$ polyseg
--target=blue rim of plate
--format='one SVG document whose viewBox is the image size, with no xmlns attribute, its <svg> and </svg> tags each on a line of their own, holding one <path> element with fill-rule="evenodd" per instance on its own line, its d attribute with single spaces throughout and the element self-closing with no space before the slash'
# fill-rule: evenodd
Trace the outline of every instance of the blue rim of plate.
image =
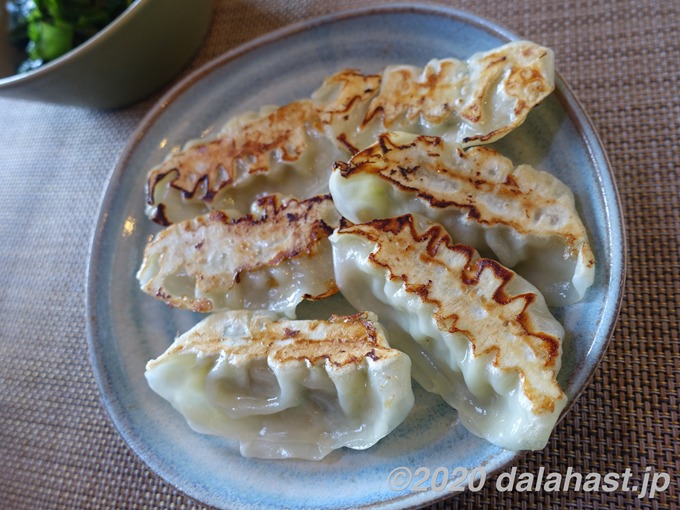
<svg viewBox="0 0 680 510">
<path fill-rule="evenodd" d="M 175 474 L 169 472 L 161 459 L 155 456 L 145 448 L 141 438 L 129 426 L 126 415 L 128 411 L 116 398 L 104 358 L 104 347 L 112 332 L 102 328 L 102 322 L 97 315 L 102 284 L 106 287 L 111 278 L 109 262 L 102 250 L 108 235 L 116 231 L 109 218 L 109 212 L 119 189 L 130 157 L 154 123 L 165 110 L 195 84 L 226 64 L 237 60 L 256 50 L 300 33 L 346 20 L 379 14 L 417 14 L 450 18 L 507 41 L 520 39 L 515 34 L 502 27 L 474 15 L 446 7 L 426 4 L 388 4 L 379 6 L 348 10 L 293 24 L 252 40 L 209 62 L 179 82 L 154 105 L 130 137 L 111 175 L 102 199 L 99 215 L 92 237 L 88 257 L 86 310 L 89 356 L 104 405 L 112 422 L 131 449 L 157 474 L 170 484 L 191 497 L 212 505 L 225 502 L 208 498 L 198 488 Z M 621 204 L 610 165 L 599 138 L 584 110 L 566 83 L 556 74 L 556 86 L 554 95 L 579 133 L 581 141 L 585 144 L 600 187 L 604 191 L 602 197 L 607 219 L 607 249 L 611 258 L 607 274 L 608 291 L 597 331 L 589 350 L 596 352 L 588 367 L 577 366 L 566 390 L 571 400 L 561 416 L 562 420 L 591 379 L 611 340 L 621 304 L 624 284 L 627 251 Z M 414 508 L 454 496 L 456 493 L 410 492 L 386 501 L 375 501 L 370 508 Z M 486 475 L 492 476 L 518 459 L 523 452 L 508 452 Z"/>
</svg>

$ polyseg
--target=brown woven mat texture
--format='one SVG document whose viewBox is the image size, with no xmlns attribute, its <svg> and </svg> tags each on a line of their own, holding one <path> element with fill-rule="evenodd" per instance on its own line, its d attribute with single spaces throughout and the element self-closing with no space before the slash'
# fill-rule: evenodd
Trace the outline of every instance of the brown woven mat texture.
<svg viewBox="0 0 680 510">
<path fill-rule="evenodd" d="M 610 346 L 592 380 L 543 451 L 528 453 L 515 462 L 518 472 L 564 472 L 567 465 L 581 473 L 643 473 L 646 468 L 670 474 L 670 486 L 654 498 L 638 498 L 634 492 L 498 492 L 489 481 L 481 492 L 461 494 L 438 503 L 431 508 L 525 508 L 676 508 L 680 499 L 680 427 L 678 400 L 680 373 L 680 142 L 680 2 L 667 0 L 616 0 L 601 2 L 578 0 L 523 0 L 519 1 L 462 0 L 441 3 L 482 16 L 555 51 L 557 68 L 590 115 L 610 158 L 623 205 L 628 243 L 628 272 L 621 313 Z M 0 509 L 65 508 L 158 508 L 179 509 L 203 507 L 155 475 L 127 446 L 107 417 L 89 362 L 85 321 L 85 280 L 88 246 L 109 174 L 130 134 L 161 93 L 129 108 L 106 112 L 0 98 Z M 242 43 L 290 23 L 368 3 L 357 0 L 217 0 L 213 24 L 205 43 L 184 74 Z"/>
</svg>

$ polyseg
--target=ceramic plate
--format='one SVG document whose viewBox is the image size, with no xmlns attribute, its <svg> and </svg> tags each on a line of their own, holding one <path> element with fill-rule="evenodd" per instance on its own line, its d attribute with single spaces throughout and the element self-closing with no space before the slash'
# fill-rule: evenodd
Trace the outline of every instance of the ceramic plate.
<svg viewBox="0 0 680 510">
<path fill-rule="evenodd" d="M 131 139 L 111 177 L 92 245 L 88 287 L 88 309 L 91 358 L 106 408 L 128 444 L 159 475 L 190 496 L 211 505 L 233 509 L 280 508 L 399 508 L 419 506 L 451 494 L 454 486 L 443 482 L 466 472 L 485 470 L 488 476 L 512 462 L 517 454 L 494 446 L 470 434 L 458 423 L 456 413 L 439 399 L 416 388 L 417 405 L 405 422 L 376 446 L 366 451 L 338 450 L 320 462 L 290 460 L 272 461 L 241 458 L 236 443 L 192 432 L 180 415 L 148 388 L 143 375 L 146 361 L 161 354 L 177 334 L 184 332 L 199 320 L 198 315 L 171 309 L 139 291 L 135 276 L 147 237 L 159 229 L 144 216 L 144 184 L 147 170 L 162 161 L 173 148 L 216 131 L 233 115 L 268 104 L 283 104 L 309 95 L 327 75 L 348 67 L 374 73 L 390 63 L 423 65 L 431 58 L 455 57 L 461 59 L 516 38 L 511 32 L 462 12 L 428 6 L 390 6 L 343 13 L 282 29 L 222 56 L 183 81 L 153 108 Z M 605 350 L 617 314 L 622 287 L 624 240 L 617 193 L 604 153 L 583 111 L 564 83 L 558 78 L 556 92 L 530 114 L 524 125 L 495 146 L 517 163 L 527 163 L 554 173 L 571 187 L 591 238 L 598 265 L 595 283 L 581 303 L 553 311 L 568 331 L 559 381 L 572 400 L 582 391 Z M 414 471 L 420 466 L 439 471 L 435 491 L 428 480 L 422 485 L 429 490 L 395 490 L 388 482 L 389 473 L 402 466 Z M 340 311 L 345 305 L 338 298 L 303 310 L 302 317 L 328 313 L 324 308 Z"/>
</svg>

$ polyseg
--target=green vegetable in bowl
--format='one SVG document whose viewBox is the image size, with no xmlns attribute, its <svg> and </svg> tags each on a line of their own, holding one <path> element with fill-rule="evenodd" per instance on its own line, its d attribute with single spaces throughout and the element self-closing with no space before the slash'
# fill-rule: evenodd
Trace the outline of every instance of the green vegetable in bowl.
<svg viewBox="0 0 680 510">
<path fill-rule="evenodd" d="M 26 72 L 57 58 L 87 40 L 111 22 L 131 4 L 133 0 L 9 0 L 6 4 L 9 26 L 9 36 L 12 43 L 25 50 L 28 58 L 18 67 L 18 72 Z"/>
</svg>

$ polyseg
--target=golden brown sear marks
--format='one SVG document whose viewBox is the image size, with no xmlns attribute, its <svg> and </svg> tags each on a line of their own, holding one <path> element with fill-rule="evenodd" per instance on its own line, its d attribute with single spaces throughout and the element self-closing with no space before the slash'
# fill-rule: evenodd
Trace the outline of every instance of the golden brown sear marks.
<svg viewBox="0 0 680 510">
<path fill-rule="evenodd" d="M 169 305 L 204 312 L 212 310 L 210 299 L 195 297 L 216 292 L 227 292 L 238 283 L 241 274 L 279 265 L 285 260 L 312 255 L 317 252 L 319 242 L 327 238 L 339 223 L 339 216 L 329 195 L 316 196 L 306 200 L 292 199 L 284 203 L 277 195 L 262 197 L 257 204 L 261 211 L 260 215 L 249 214 L 234 220 L 222 211 L 215 210 L 206 215 L 172 225 L 161 232 L 145 247 L 144 260 L 138 274 L 143 291 L 164 301 Z M 167 289 L 167 284 L 177 278 L 188 280 L 192 295 L 180 295 Z M 330 280 L 323 295 L 309 297 L 316 300 L 337 292 L 334 281 Z"/>
<path fill-rule="evenodd" d="M 344 316 L 333 315 L 327 320 L 274 320 L 270 316 L 244 311 L 233 311 L 204 322 L 205 326 L 200 330 L 186 334 L 184 342 L 176 345 L 172 354 L 190 351 L 197 351 L 204 355 L 219 354 L 238 363 L 267 358 L 283 364 L 299 361 L 315 365 L 326 362 L 336 368 L 364 363 L 367 357 L 375 361 L 401 356 L 400 352 L 390 347 L 381 328 L 376 327 L 377 319 L 374 314 L 367 312 Z M 226 319 L 231 323 L 240 323 L 240 337 L 217 326 Z"/>
<path fill-rule="evenodd" d="M 148 213 L 154 221 L 166 225 L 175 221 L 164 201 L 175 202 L 178 194 L 185 200 L 211 204 L 224 189 L 236 189 L 249 175 L 269 173 L 275 161 L 293 164 L 301 161 L 312 139 L 327 143 L 329 151 L 335 149 L 353 154 L 367 146 L 366 138 L 393 127 L 415 133 L 429 133 L 431 128 L 446 125 L 450 132 L 466 127 L 460 142 L 466 145 L 485 143 L 499 138 L 522 123 L 528 112 L 553 90 L 552 62 L 549 50 L 529 42 L 515 42 L 494 51 L 476 55 L 465 61 L 453 59 L 432 60 L 423 69 L 410 66 L 391 66 L 380 74 L 363 74 L 355 70 L 343 70 L 327 78 L 320 89 L 312 97 L 296 101 L 266 113 L 245 115 L 234 119 L 217 138 L 189 145 L 149 172 L 146 185 Z M 310 168 L 311 172 L 330 172 L 330 163 L 327 168 Z"/>
<path fill-rule="evenodd" d="M 433 225 L 420 232 L 412 215 L 355 224 L 345 224 L 338 230 L 338 235 L 348 234 L 360 236 L 377 246 L 369 257 L 372 264 L 387 271 L 389 279 L 402 282 L 407 293 L 416 295 L 424 302 L 434 306 L 433 318 L 441 332 L 464 334 L 470 341 L 475 357 L 492 354 L 494 367 L 519 373 L 523 392 L 531 400 L 535 414 L 553 412 L 555 401 L 564 396 L 555 379 L 559 361 L 561 339 L 537 329 L 532 308 L 539 296 L 532 292 L 513 294 L 506 290 L 513 278 L 519 278 L 515 273 L 493 260 L 480 258 L 475 250 L 467 246 L 453 243 L 441 226 Z"/>
<path fill-rule="evenodd" d="M 520 234 L 541 237 L 555 236 L 562 239 L 571 258 L 581 255 L 587 266 L 592 267 L 594 260 L 585 227 L 576 211 L 571 193 L 556 179 L 525 165 L 515 168 L 510 160 L 490 148 L 476 147 L 465 151 L 444 142 L 439 137 L 423 136 L 414 137 L 390 133 L 380 135 L 378 142 L 352 157 L 348 163 L 337 163 L 335 167 L 345 179 L 360 174 L 371 174 L 386 181 L 399 190 L 414 194 L 434 208 L 456 210 L 466 213 L 469 219 L 488 227 L 505 226 Z"/>
<path fill-rule="evenodd" d="M 323 86 L 337 89 L 332 101 L 316 107 L 321 122 L 325 124 L 333 124 L 334 122 L 346 120 L 356 109 L 365 104 L 377 93 L 382 80 L 381 75 L 366 75 L 354 69 L 347 69 L 334 74 L 324 80 Z"/>
<path fill-rule="evenodd" d="M 248 175 L 267 172 L 270 166 L 270 158 L 274 153 L 283 161 L 294 162 L 302 155 L 306 148 L 306 129 L 309 124 L 319 123 L 310 100 L 300 100 L 278 108 L 266 115 L 237 121 L 228 125 L 224 133 L 212 140 L 196 143 L 173 155 L 149 173 L 147 185 L 148 189 L 147 200 L 150 205 L 155 204 L 154 189 L 163 178 L 169 174 L 175 174 L 170 185 L 183 193 L 185 198 L 192 197 L 209 202 L 222 188 L 235 185 Z M 202 195 L 195 196 L 199 189 Z"/>
</svg>

